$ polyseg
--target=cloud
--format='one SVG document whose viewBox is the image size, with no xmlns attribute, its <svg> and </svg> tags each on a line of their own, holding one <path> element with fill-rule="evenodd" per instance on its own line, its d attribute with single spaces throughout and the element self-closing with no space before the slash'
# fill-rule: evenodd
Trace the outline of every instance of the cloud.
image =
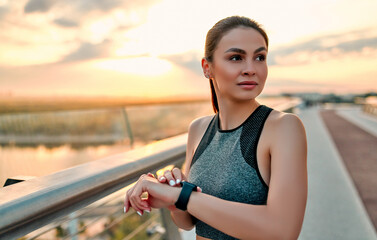
<svg viewBox="0 0 377 240">
<path fill-rule="evenodd" d="M 110 57 L 119 56 L 117 50 L 125 45 L 131 45 L 140 42 L 137 37 L 133 38 L 126 35 L 129 30 L 136 28 L 147 22 L 150 6 L 154 4 L 160 0 L 35 0 L 7 1 L 3 4 L 0 0 L 0 51 L 0 65 L 9 66 L 16 66 L 67 61 L 76 61 L 98 57 Z M 132 55 L 139 55 L 145 52 L 131 51 L 124 56 Z M 111 42 L 106 42 L 106 39 L 111 39 Z"/>
<path fill-rule="evenodd" d="M 58 18 L 57 20 L 56 18 L 53 22 L 59 26 L 69 28 L 73 27 L 77 27 L 80 25 L 77 22 L 66 18 Z"/>
<path fill-rule="evenodd" d="M 162 58 L 181 66 L 188 69 L 201 76 L 203 75 L 203 72 L 201 66 L 201 55 L 199 52 L 195 51 L 188 51 L 190 52 L 180 53 L 181 54 L 168 55 L 160 56 L 160 58 Z"/>
<path fill-rule="evenodd" d="M 86 14 L 95 11 L 108 12 L 112 10 L 120 7 L 125 8 L 133 8 L 142 7 L 144 8 L 158 1 L 159 0 L 141 0 L 137 1 L 129 0 L 71 0 L 29 0 L 26 4 L 24 8 L 24 13 L 40 12 L 44 13 L 50 11 L 54 6 L 57 9 L 63 9 L 69 7 L 72 12 L 80 14 Z"/>
<path fill-rule="evenodd" d="M 131 13 L 135 14 L 136 11 L 140 18 L 137 20 L 141 20 L 145 18 L 145 14 L 148 8 L 148 7 L 160 0 L 141 0 L 137 1 L 129 0 L 28 0 L 23 7 L 24 13 L 28 14 L 33 13 L 40 13 L 40 17 L 44 17 L 47 21 L 64 28 L 84 27 L 97 19 L 105 18 L 106 16 L 115 18 L 118 21 L 125 21 L 129 22 Z M 0 8 L 0 18 L 2 14 L 2 10 Z M 119 20 L 119 11 L 122 15 Z M 54 19 L 50 17 L 54 15 Z M 134 21 L 133 24 L 137 24 Z M 123 22 L 118 24 L 124 24 Z"/>
<path fill-rule="evenodd" d="M 364 50 L 362 49 L 366 47 L 373 48 L 377 48 L 377 37 L 372 37 L 374 38 L 357 39 L 359 40 L 350 41 L 341 43 L 336 46 L 335 47 L 342 50 L 346 52 L 359 51 Z"/>
<path fill-rule="evenodd" d="M 46 12 L 50 10 L 52 6 L 56 3 L 56 1 L 48 0 L 29 0 L 26 4 L 24 8 L 24 12 L 26 13 L 39 12 Z"/>
<path fill-rule="evenodd" d="M 117 0 L 85 0 L 79 1 L 75 0 L 72 2 L 76 3 L 76 9 L 80 11 L 81 12 L 89 12 L 95 10 L 99 10 L 105 12 L 109 11 L 122 5 L 125 1 Z"/>
<path fill-rule="evenodd" d="M 0 21 L 8 12 L 8 8 L 5 6 L 0 6 Z"/>
<path fill-rule="evenodd" d="M 377 36 L 370 36 L 374 34 L 370 28 L 361 30 L 345 33 L 327 35 L 314 38 L 300 43 L 278 48 L 275 50 L 271 50 L 268 57 L 268 63 L 270 66 L 277 65 L 294 65 L 305 64 L 313 60 L 324 59 L 326 58 L 340 56 L 348 53 L 361 52 L 366 48 L 377 49 Z"/>
<path fill-rule="evenodd" d="M 290 79 L 281 79 L 269 78 L 266 83 L 268 86 L 275 87 L 308 87 L 306 86 L 315 87 L 322 87 L 325 85 L 326 87 L 331 86 L 336 86 L 336 84 L 329 83 L 323 84 L 322 82 L 306 81 Z"/>
<path fill-rule="evenodd" d="M 66 6 L 71 6 L 74 11 L 82 13 L 82 14 L 90 12 L 94 10 L 99 10 L 105 12 L 121 6 L 123 1 L 117 0 L 80 0 L 82 1 L 74 0 L 54 0 L 56 1 L 50 0 L 29 0 L 26 4 L 24 8 L 24 13 L 43 12 L 41 13 L 47 12 L 55 5 L 59 5 L 59 7 Z"/>
<path fill-rule="evenodd" d="M 81 43 L 80 47 L 71 53 L 65 56 L 60 62 L 63 63 L 77 61 L 87 60 L 91 59 L 107 57 L 110 56 L 111 41 L 107 40 L 106 40 L 101 43 L 97 44 L 93 44 L 85 42 Z"/>
</svg>

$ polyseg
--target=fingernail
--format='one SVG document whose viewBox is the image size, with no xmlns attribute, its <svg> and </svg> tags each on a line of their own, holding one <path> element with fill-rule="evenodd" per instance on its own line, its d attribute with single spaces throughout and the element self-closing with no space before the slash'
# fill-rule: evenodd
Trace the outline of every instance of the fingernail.
<svg viewBox="0 0 377 240">
<path fill-rule="evenodd" d="M 125 214 L 127 210 L 125 206 L 124 208 L 124 212 Z"/>
<path fill-rule="evenodd" d="M 139 211 L 137 211 L 137 214 L 140 216 L 142 216 L 142 213 Z"/>
<path fill-rule="evenodd" d="M 144 210 L 145 212 L 150 213 L 150 211 L 148 210 Z"/>
<path fill-rule="evenodd" d="M 178 184 L 182 181 L 179 179 L 178 179 L 176 180 L 176 184 Z"/>
<path fill-rule="evenodd" d="M 161 177 L 160 180 L 161 181 L 165 180 L 165 177 Z"/>
<path fill-rule="evenodd" d="M 174 186 L 176 184 L 174 180 L 170 180 L 169 183 L 169 185 Z"/>
</svg>

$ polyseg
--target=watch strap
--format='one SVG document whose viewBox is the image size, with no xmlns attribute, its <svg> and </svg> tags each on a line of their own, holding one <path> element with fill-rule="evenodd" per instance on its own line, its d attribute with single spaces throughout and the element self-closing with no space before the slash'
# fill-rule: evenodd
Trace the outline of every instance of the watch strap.
<svg viewBox="0 0 377 240">
<path fill-rule="evenodd" d="M 190 183 L 186 181 L 182 181 L 184 182 L 181 182 L 182 189 L 178 198 L 178 199 L 175 204 L 176 208 L 185 211 L 187 210 L 187 205 L 192 192 L 193 191 L 197 191 L 197 186 L 194 184 Z"/>
</svg>

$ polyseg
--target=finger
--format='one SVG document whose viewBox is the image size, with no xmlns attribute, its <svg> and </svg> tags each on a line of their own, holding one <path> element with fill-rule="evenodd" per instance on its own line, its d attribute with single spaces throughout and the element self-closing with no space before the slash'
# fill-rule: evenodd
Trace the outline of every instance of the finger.
<svg viewBox="0 0 377 240">
<path fill-rule="evenodd" d="M 171 171 L 172 173 L 172 174 L 176 181 L 175 183 L 178 184 L 182 181 L 182 173 L 180 169 L 179 168 L 175 168 Z"/>
<path fill-rule="evenodd" d="M 151 209 L 150 205 L 149 204 L 148 199 L 141 200 L 146 203 L 145 204 L 147 207 L 147 209 L 144 209 L 145 212 L 150 213 Z"/>
<path fill-rule="evenodd" d="M 139 180 L 135 185 L 132 192 L 130 191 L 129 197 L 131 205 L 137 212 L 140 216 L 141 215 L 143 214 L 143 210 L 147 209 L 151 209 L 146 201 L 142 201 L 143 188 L 143 184 L 147 181 L 146 178 L 147 178 L 146 175 L 142 175 Z"/>
<path fill-rule="evenodd" d="M 130 205 L 129 200 L 128 193 L 127 191 L 124 201 L 124 213 L 128 213 L 127 212 L 129 209 Z"/>
<path fill-rule="evenodd" d="M 144 211 L 140 209 L 136 206 L 131 203 L 131 206 L 139 216 L 142 216 L 144 212 L 142 212 Z"/>
<path fill-rule="evenodd" d="M 142 216 L 143 214 L 143 209 L 137 204 L 137 200 L 135 201 L 131 195 L 130 200 L 130 204 L 132 208 L 136 211 L 139 216 Z"/>
<path fill-rule="evenodd" d="M 169 184 L 171 186 L 175 186 L 176 184 L 176 180 L 172 174 L 172 172 L 168 170 L 164 172 L 164 177 L 165 175 L 166 180 Z"/>
<path fill-rule="evenodd" d="M 187 178 L 185 174 L 181 171 L 182 178 L 181 181 L 187 181 Z"/>
<path fill-rule="evenodd" d="M 132 208 L 130 201 L 130 197 L 133 192 L 133 191 L 135 187 L 134 185 L 132 188 L 131 186 L 131 188 L 127 190 L 125 197 L 124 204 L 124 213 L 127 213 L 129 210 L 131 206 Z"/>
<path fill-rule="evenodd" d="M 149 210 L 150 208 L 149 203 L 144 199 L 140 199 L 140 201 L 136 201 L 138 202 L 136 204 L 138 208 L 144 211 L 145 210 Z"/>
<path fill-rule="evenodd" d="M 147 175 L 147 176 L 155 178 L 154 174 L 153 174 L 149 172 Z"/>
<path fill-rule="evenodd" d="M 158 179 L 160 183 L 164 183 L 168 181 L 167 180 L 165 176 L 163 175 L 161 176 L 159 176 Z"/>
<path fill-rule="evenodd" d="M 197 192 L 202 192 L 202 189 L 199 187 L 197 187 Z"/>
<path fill-rule="evenodd" d="M 135 188 L 129 196 L 129 201 L 131 206 L 138 214 L 138 215 L 142 216 L 145 209 L 149 209 L 148 203 L 144 202 L 143 201 L 140 194 L 138 194 L 139 190 L 138 188 Z"/>
<path fill-rule="evenodd" d="M 136 211 L 139 211 L 140 209 L 139 210 L 133 202 L 132 203 L 131 197 L 133 193 L 135 186 L 133 187 L 127 191 L 125 202 L 125 208 L 124 210 L 126 214 L 130 209 L 131 208 L 132 208 Z"/>
</svg>

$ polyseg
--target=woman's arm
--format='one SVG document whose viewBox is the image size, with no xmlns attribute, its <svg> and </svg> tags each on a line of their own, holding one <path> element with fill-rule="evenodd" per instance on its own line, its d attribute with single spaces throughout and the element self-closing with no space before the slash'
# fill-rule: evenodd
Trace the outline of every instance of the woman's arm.
<svg viewBox="0 0 377 240">
<path fill-rule="evenodd" d="M 190 124 L 188 134 L 188 138 L 186 152 L 186 160 L 183 166 L 182 171 L 184 176 L 188 176 L 194 152 L 196 148 L 204 134 L 204 133 L 208 126 L 210 121 L 213 116 L 207 116 L 205 117 L 199 118 L 195 120 Z M 193 217 L 186 211 L 182 211 L 178 209 L 171 211 L 171 216 L 176 225 L 180 228 L 187 230 L 191 230 L 194 226 Z"/>
<path fill-rule="evenodd" d="M 301 229 L 305 210 L 307 195 L 307 177 L 306 154 L 307 152 L 305 130 L 301 122 L 295 115 L 289 114 L 285 114 L 274 122 L 274 138 L 271 143 L 270 149 L 271 159 L 271 175 L 268 194 L 267 205 L 253 205 L 227 201 L 202 193 L 193 192 L 188 203 L 188 212 L 195 217 L 227 234 L 237 238 L 246 239 L 297 239 Z"/>
</svg>

